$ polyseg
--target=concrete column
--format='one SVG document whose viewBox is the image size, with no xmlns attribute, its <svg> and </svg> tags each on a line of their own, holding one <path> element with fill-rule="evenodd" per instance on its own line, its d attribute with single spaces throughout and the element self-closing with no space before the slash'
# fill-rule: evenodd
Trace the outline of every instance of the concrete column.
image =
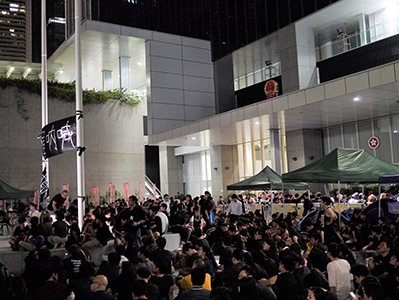
<svg viewBox="0 0 399 300">
<path fill-rule="evenodd" d="M 159 151 L 160 173 L 160 180 L 161 184 L 160 189 L 162 193 L 166 193 L 173 196 L 178 192 L 183 193 L 183 177 L 182 160 L 182 156 L 174 156 L 174 147 L 163 146 L 159 146 Z"/>
<path fill-rule="evenodd" d="M 321 131 L 317 130 L 307 129 L 301 129 L 299 130 L 291 131 L 286 133 L 287 154 L 288 166 L 289 171 L 297 169 L 313 162 L 323 157 L 322 140 Z"/>
<path fill-rule="evenodd" d="M 279 44 L 281 56 L 281 61 L 282 83 L 284 93 L 288 93 L 313 86 L 318 84 L 318 79 L 316 65 L 315 43 L 314 36 L 314 32 L 312 28 L 304 24 L 306 22 L 300 22 L 295 24 L 291 24 L 278 31 L 279 37 Z"/>
<path fill-rule="evenodd" d="M 234 74 L 232 58 L 232 54 L 227 56 L 214 62 L 215 93 L 216 95 L 216 112 L 217 114 L 237 108 L 236 100 L 234 90 Z"/>
<path fill-rule="evenodd" d="M 226 197 L 228 194 L 226 187 L 228 185 L 237 182 L 239 177 L 238 174 L 238 155 L 236 146 L 216 146 L 210 148 L 211 165 L 212 191 L 214 199 L 217 199 L 217 197 L 222 196 Z"/>
<path fill-rule="evenodd" d="M 110 70 L 102 70 L 102 83 L 103 91 L 113 90 L 112 89 L 112 71 Z"/>
<path fill-rule="evenodd" d="M 270 129 L 270 133 L 271 151 L 272 169 L 274 169 L 278 174 L 282 174 L 282 168 L 281 151 L 280 138 L 279 133 L 279 129 Z"/>
<path fill-rule="evenodd" d="M 119 70 L 120 88 L 125 89 L 126 89 L 126 92 L 130 93 L 130 68 L 129 63 L 130 57 L 125 56 L 121 56 L 120 58 L 119 56 Z"/>
</svg>

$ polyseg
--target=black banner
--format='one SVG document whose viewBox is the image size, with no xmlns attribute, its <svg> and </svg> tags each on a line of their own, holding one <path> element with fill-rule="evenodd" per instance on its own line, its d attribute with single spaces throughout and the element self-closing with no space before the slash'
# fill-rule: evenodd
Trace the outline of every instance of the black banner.
<svg viewBox="0 0 399 300">
<path fill-rule="evenodd" d="M 58 120 L 47 125 L 42 128 L 42 132 L 39 136 L 41 140 L 42 146 L 42 153 L 44 158 L 48 158 L 65 152 L 72 151 L 76 149 L 76 116 L 72 116 L 64 119 Z"/>
</svg>

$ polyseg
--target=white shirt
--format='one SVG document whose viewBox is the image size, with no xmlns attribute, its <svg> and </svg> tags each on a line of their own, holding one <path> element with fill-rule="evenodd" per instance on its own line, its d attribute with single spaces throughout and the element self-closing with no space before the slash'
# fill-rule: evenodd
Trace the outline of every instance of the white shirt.
<svg viewBox="0 0 399 300">
<path fill-rule="evenodd" d="M 229 205 L 229 207 L 227 211 L 227 215 L 231 215 L 229 214 L 236 215 L 242 215 L 243 211 L 242 210 L 242 204 L 241 202 L 237 200 L 238 201 L 231 201 Z"/>
<path fill-rule="evenodd" d="M 350 272 L 351 267 L 347 261 L 343 259 L 337 259 L 339 260 L 331 261 L 327 266 L 327 271 L 329 283 L 329 287 L 336 287 L 336 295 L 339 300 L 343 300 L 350 299 L 349 293 L 351 292 L 351 284 L 352 276 Z"/>
<path fill-rule="evenodd" d="M 168 229 L 169 223 L 168 217 L 162 212 L 160 211 L 155 215 L 158 216 L 159 216 L 161 220 L 162 228 L 162 234 L 166 233 Z"/>
</svg>

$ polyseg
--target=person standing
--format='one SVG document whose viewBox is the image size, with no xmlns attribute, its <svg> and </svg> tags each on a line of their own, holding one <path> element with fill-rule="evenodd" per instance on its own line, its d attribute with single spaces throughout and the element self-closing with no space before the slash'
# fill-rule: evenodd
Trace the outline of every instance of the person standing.
<svg viewBox="0 0 399 300">
<path fill-rule="evenodd" d="M 350 299 L 349 293 L 351 292 L 351 284 L 352 276 L 350 272 L 351 268 L 349 264 L 346 260 L 338 258 L 341 250 L 337 243 L 332 243 L 328 245 L 328 250 L 327 255 L 331 262 L 327 264 L 327 271 L 330 291 L 336 295 L 339 300 L 343 300 Z"/>
<path fill-rule="evenodd" d="M 50 211 L 55 211 L 53 212 L 60 210 L 64 205 L 66 200 L 67 200 L 69 193 L 67 190 L 63 190 L 60 194 L 55 195 L 50 202 L 47 208 Z"/>
<path fill-rule="evenodd" d="M 126 235 L 129 235 L 132 239 L 136 247 L 138 248 L 142 245 L 141 236 L 141 227 L 146 221 L 146 216 L 144 211 L 140 205 L 138 204 L 138 200 L 136 196 L 133 195 L 129 197 L 128 203 L 128 207 L 122 211 L 118 220 L 119 225 L 118 230 L 120 231 L 124 231 Z"/>
<path fill-rule="evenodd" d="M 230 223 L 235 223 L 238 219 L 243 213 L 242 207 L 242 203 L 238 201 L 238 196 L 235 194 L 234 193 L 231 197 L 232 202 L 231 200 L 229 207 L 226 214 L 230 216 Z"/>
</svg>

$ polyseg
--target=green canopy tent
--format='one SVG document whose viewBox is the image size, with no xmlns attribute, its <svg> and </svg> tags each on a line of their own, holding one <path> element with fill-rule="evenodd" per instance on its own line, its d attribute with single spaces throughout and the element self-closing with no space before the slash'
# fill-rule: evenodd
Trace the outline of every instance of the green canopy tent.
<svg viewBox="0 0 399 300">
<path fill-rule="evenodd" d="M 282 180 L 285 182 L 299 182 L 303 181 L 307 182 L 330 183 L 338 183 L 338 189 L 340 189 L 340 183 L 378 183 L 380 175 L 393 175 L 399 173 L 399 166 L 386 162 L 370 154 L 364 150 L 358 150 L 341 148 L 337 148 L 322 158 L 315 162 L 306 166 L 291 172 L 286 173 L 282 175 Z"/>
<path fill-rule="evenodd" d="M 330 183 L 378 183 L 380 175 L 393 175 L 399 173 L 399 166 L 386 162 L 370 154 L 364 150 L 357 150 L 341 148 L 337 148 L 322 158 L 315 162 L 306 166 L 291 172 L 286 173 L 282 175 L 282 180 L 285 182 L 307 182 Z"/>
<path fill-rule="evenodd" d="M 297 182 L 293 182 L 287 183 L 282 181 L 281 176 L 268 166 L 267 165 L 264 169 L 255 175 L 242 181 L 227 186 L 227 190 L 268 190 L 272 189 L 277 190 L 290 189 L 305 190 L 309 189 L 309 185 Z M 285 208 L 285 204 L 283 200 L 283 205 Z"/>
<path fill-rule="evenodd" d="M 21 190 L 13 187 L 0 180 L 0 200 L 5 200 L 28 199 L 26 198 L 34 197 L 34 191 L 31 191 Z"/>
<path fill-rule="evenodd" d="M 227 190 L 269 190 L 267 189 L 281 190 L 284 188 L 290 189 L 305 190 L 309 188 L 307 184 L 300 183 L 294 182 L 287 183 L 282 181 L 281 176 L 273 170 L 267 165 L 264 169 L 255 175 L 242 181 L 232 184 L 227 186 Z"/>
</svg>

